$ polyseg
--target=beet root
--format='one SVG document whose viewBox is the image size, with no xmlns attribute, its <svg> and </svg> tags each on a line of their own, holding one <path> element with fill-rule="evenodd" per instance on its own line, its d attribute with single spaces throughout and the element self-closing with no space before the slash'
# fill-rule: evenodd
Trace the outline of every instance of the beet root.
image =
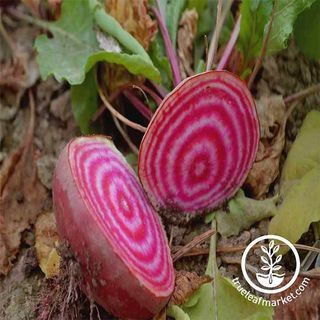
<svg viewBox="0 0 320 320">
<path fill-rule="evenodd" d="M 160 219 L 146 197 L 133 171 L 123 157 L 110 140 L 101 136 L 75 138 L 69 143 L 60 156 L 55 170 L 53 182 L 53 198 L 58 230 L 61 237 L 68 242 L 76 258 L 80 263 L 84 280 L 84 287 L 87 294 L 92 296 L 94 300 L 112 314 L 120 318 L 141 319 L 148 319 L 155 315 L 167 304 L 174 287 L 174 272 L 166 236 Z"/>
<path fill-rule="evenodd" d="M 254 101 L 245 83 L 231 73 L 224 71 L 208 71 L 186 79 L 182 82 L 169 94 L 165 97 L 152 119 L 140 145 L 138 171 L 141 183 L 154 207 L 165 215 L 178 217 L 184 215 L 193 216 L 210 211 L 234 195 L 243 183 L 255 159 L 259 141 L 259 123 Z"/>
</svg>

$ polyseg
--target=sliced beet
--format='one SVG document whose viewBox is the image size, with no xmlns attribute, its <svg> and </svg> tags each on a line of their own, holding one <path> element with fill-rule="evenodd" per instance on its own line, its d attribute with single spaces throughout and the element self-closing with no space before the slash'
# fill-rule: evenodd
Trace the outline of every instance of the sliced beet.
<svg viewBox="0 0 320 320">
<path fill-rule="evenodd" d="M 244 181 L 252 165 L 256 155 L 259 139 L 259 124 L 254 101 L 245 83 L 233 74 L 223 71 L 209 71 L 186 79 L 165 98 L 152 119 L 144 136 L 140 147 L 138 173 L 144 189 L 155 208 L 167 214 L 176 216 L 180 213 L 191 214 L 195 215 L 215 208 L 225 200 L 234 195 Z"/>
<path fill-rule="evenodd" d="M 62 238 L 67 241 L 81 266 L 85 281 L 84 287 L 89 286 L 89 290 L 95 300 L 108 311 L 115 316 L 122 318 L 139 319 L 149 319 L 163 308 L 167 302 L 174 288 L 174 271 L 165 233 L 159 217 L 149 202 L 133 171 L 126 162 L 124 158 L 109 139 L 98 136 L 76 138 L 69 143 L 63 151 L 56 166 L 53 182 L 53 198 L 58 230 Z"/>
</svg>

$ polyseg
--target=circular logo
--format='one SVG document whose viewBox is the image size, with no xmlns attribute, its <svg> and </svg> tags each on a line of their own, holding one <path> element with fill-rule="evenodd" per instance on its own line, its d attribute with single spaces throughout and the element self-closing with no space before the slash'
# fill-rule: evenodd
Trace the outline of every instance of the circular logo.
<svg viewBox="0 0 320 320">
<path fill-rule="evenodd" d="M 286 239 L 280 236 L 274 235 L 265 235 L 254 240 L 248 245 L 243 254 L 241 261 L 242 272 L 245 279 L 251 287 L 260 292 L 269 294 L 273 294 L 281 292 L 289 288 L 294 283 L 298 276 L 300 269 L 300 259 L 297 251 L 293 245 Z M 281 285 L 283 282 L 285 277 L 285 273 L 280 263 L 282 259 L 282 255 L 276 253 L 280 250 L 280 245 L 275 243 L 275 240 L 283 243 L 288 246 L 295 256 L 296 266 L 294 274 L 289 282 L 282 286 Z M 255 275 L 258 285 L 252 281 L 252 279 L 248 276 L 246 264 L 247 255 L 253 247 L 260 242 L 264 242 L 260 246 L 262 253 L 260 257 L 263 264 L 259 271 Z M 270 240 L 266 245 L 264 240 Z"/>
</svg>

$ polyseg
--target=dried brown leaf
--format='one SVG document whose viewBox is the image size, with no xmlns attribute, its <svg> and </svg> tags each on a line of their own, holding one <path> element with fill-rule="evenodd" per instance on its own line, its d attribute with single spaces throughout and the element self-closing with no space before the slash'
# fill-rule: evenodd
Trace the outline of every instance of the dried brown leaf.
<svg viewBox="0 0 320 320">
<path fill-rule="evenodd" d="M 136 38 L 142 45 L 146 50 L 149 48 L 149 45 L 155 34 L 157 30 L 156 22 L 152 20 L 148 13 L 147 9 L 148 1 L 146 0 L 105 0 L 106 8 L 109 14 L 113 16 L 121 25 L 124 29 Z"/>
<path fill-rule="evenodd" d="M 178 33 L 177 38 L 177 44 L 178 48 L 177 49 L 179 60 L 179 65 L 181 73 L 183 79 L 194 74 L 193 67 L 192 69 L 193 63 L 193 45 L 197 30 L 198 15 L 196 10 L 194 8 L 191 10 L 185 10 L 180 20 Z"/>
<path fill-rule="evenodd" d="M 300 319 L 316 320 L 320 319 L 320 279 L 309 277 L 311 278 L 304 290 L 299 297 L 290 303 L 285 304 L 281 304 L 275 308 L 274 320 L 302 320 Z M 302 282 L 304 277 L 299 276 L 293 285 L 285 291 L 278 294 L 272 296 L 272 299 L 275 300 L 289 295 L 292 293 L 294 294 L 296 289 L 298 289 Z M 290 276 L 289 278 L 285 278 L 284 283 L 287 283 L 291 278 Z M 318 274 L 320 271 L 318 269 Z"/>
<path fill-rule="evenodd" d="M 11 58 L 0 62 L 0 86 L 4 86 L 12 88 L 16 90 L 29 88 L 36 82 L 39 77 L 39 70 L 35 58 L 35 54 L 31 44 L 33 42 L 39 31 L 37 28 L 24 26 L 18 28 L 13 32 L 9 34 L 3 26 L 2 31 L 5 35 L 6 42 L 10 49 Z"/>
<path fill-rule="evenodd" d="M 285 128 L 287 116 L 286 106 L 283 100 L 282 96 L 272 96 L 270 97 L 263 97 L 257 101 L 257 110 L 259 118 L 261 135 L 256 159 L 251 170 L 250 171 L 245 183 L 245 187 L 250 190 L 252 196 L 258 199 L 263 198 L 268 191 L 270 186 L 279 175 L 279 171 L 280 157 L 284 147 L 285 139 Z"/>
<path fill-rule="evenodd" d="M 0 173 L 0 254 L 0 274 L 7 274 L 10 270 L 14 259 L 19 250 L 21 239 L 21 234 L 24 230 L 29 229 L 31 224 L 35 223 L 36 218 L 41 211 L 47 195 L 45 188 L 38 180 L 35 162 L 35 153 L 33 149 L 33 133 L 35 117 L 35 111 L 32 102 L 30 122 L 25 138 L 20 147 L 7 158 Z"/>
<path fill-rule="evenodd" d="M 212 278 L 208 275 L 198 276 L 196 272 L 189 272 L 183 270 L 179 271 L 176 271 L 175 288 L 170 300 L 168 304 L 180 305 L 184 304 L 195 291 L 199 289 L 202 284 L 211 282 Z"/>
<path fill-rule="evenodd" d="M 35 246 L 40 268 L 48 279 L 59 274 L 60 262 L 61 259 L 56 249 L 59 243 L 59 238 L 56 227 L 56 222 L 55 217 L 53 212 L 47 212 L 38 216 L 35 226 L 35 239 L 36 241 Z"/>
</svg>

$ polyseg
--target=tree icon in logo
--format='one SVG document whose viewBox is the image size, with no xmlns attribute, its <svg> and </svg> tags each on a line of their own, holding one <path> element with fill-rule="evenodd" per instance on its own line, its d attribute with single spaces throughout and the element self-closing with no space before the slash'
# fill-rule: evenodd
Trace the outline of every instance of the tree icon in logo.
<svg viewBox="0 0 320 320">
<path fill-rule="evenodd" d="M 241 267 L 244 278 L 251 287 L 260 292 L 268 294 L 273 294 L 281 292 L 289 288 L 296 280 L 299 274 L 300 268 L 300 260 L 298 252 L 292 243 L 286 239 L 278 235 L 269 235 L 261 236 L 253 240 L 245 249 L 241 259 Z M 278 271 L 283 267 L 279 264 L 282 259 L 282 255 L 276 255 L 280 248 L 280 246 L 275 244 L 275 240 L 280 243 L 288 247 L 295 257 L 295 269 L 293 275 L 287 275 L 288 282 L 284 282 L 285 273 Z M 260 256 L 263 266 L 261 267 L 262 273 L 252 273 L 248 274 L 247 267 L 247 260 L 249 252 L 255 255 L 255 247 L 258 243 L 263 253 Z M 268 245 L 264 242 L 268 241 Z"/>
<path fill-rule="evenodd" d="M 261 270 L 269 272 L 267 274 L 261 273 L 256 273 L 256 277 L 259 283 L 265 287 L 269 288 L 273 288 L 278 286 L 282 283 L 284 279 L 285 273 L 280 274 L 275 271 L 281 270 L 282 266 L 278 264 L 282 259 L 282 255 L 274 256 L 279 250 L 280 246 L 278 245 L 275 246 L 274 239 L 269 242 L 268 248 L 262 244 L 261 249 L 266 254 L 261 256 L 261 259 L 264 264 L 261 268 Z"/>
</svg>

